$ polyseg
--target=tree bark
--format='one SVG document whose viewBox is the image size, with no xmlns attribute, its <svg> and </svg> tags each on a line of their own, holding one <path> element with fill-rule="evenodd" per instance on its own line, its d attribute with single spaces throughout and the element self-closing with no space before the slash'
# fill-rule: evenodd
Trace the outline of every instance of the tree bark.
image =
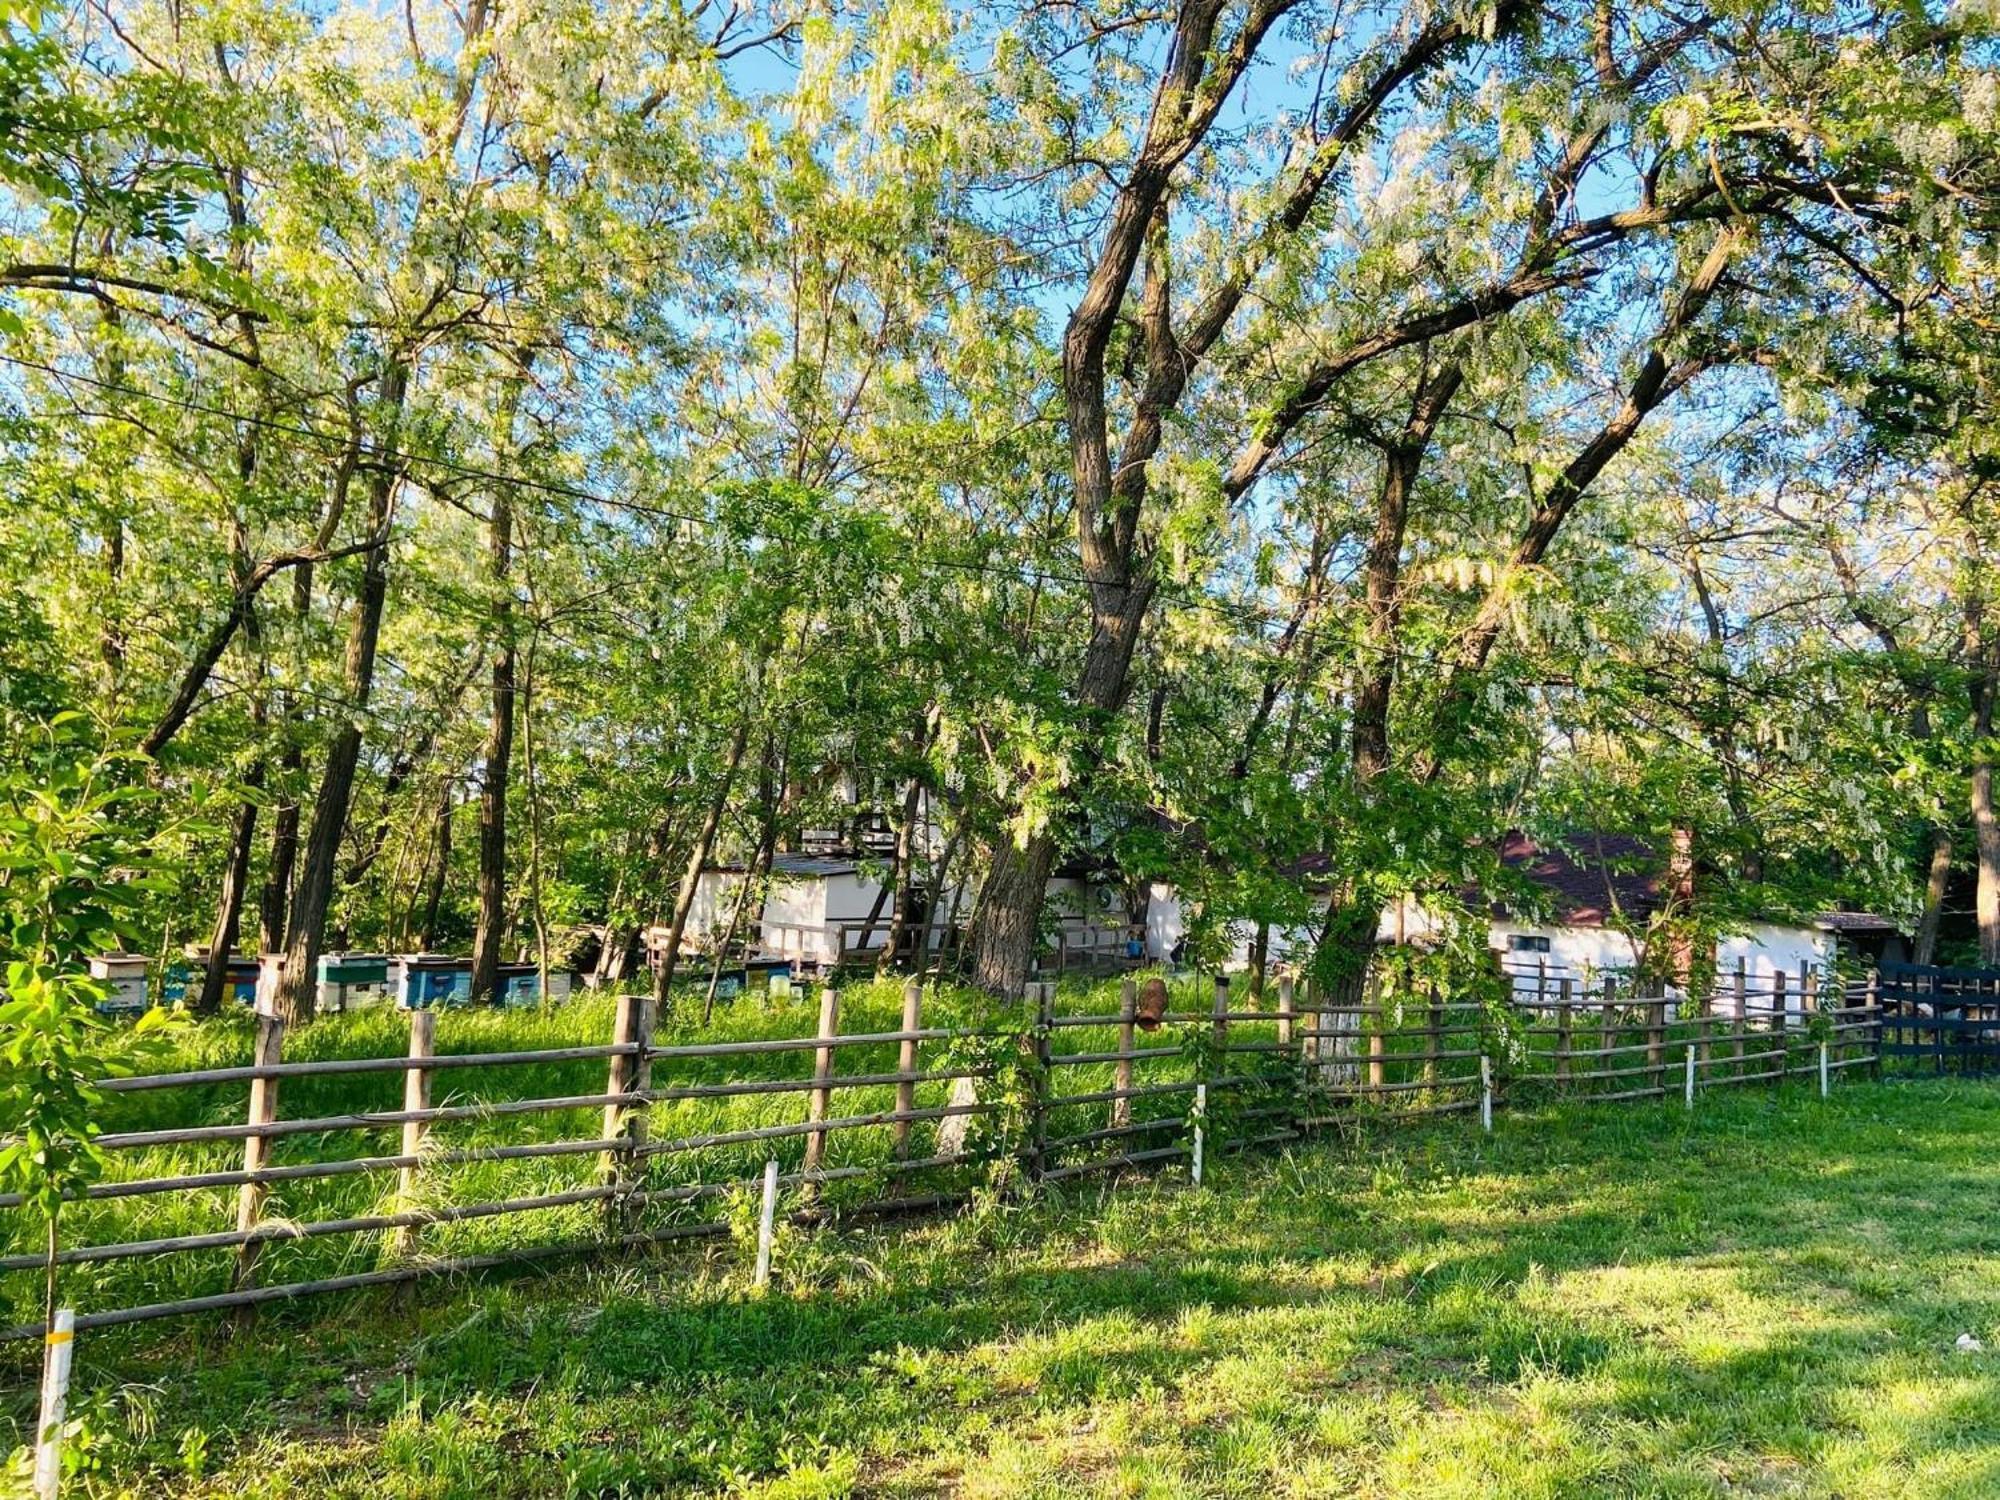
<svg viewBox="0 0 2000 1500">
<path fill-rule="evenodd" d="M 1364 637 L 1352 712 L 1351 754 L 1355 782 L 1364 787 L 1387 769 L 1390 761 L 1389 715 L 1396 674 L 1401 613 L 1400 569 L 1411 500 L 1422 461 L 1437 428 L 1462 381 L 1462 367 L 1450 361 L 1434 374 L 1420 376 L 1404 428 L 1386 447 L 1376 522 L 1364 568 Z"/>
<path fill-rule="evenodd" d="M 380 398 L 390 417 L 386 460 L 369 474 L 369 537 L 383 543 L 368 550 L 348 641 L 345 668 L 345 714 L 328 747 L 287 936 L 285 966 L 276 1001 L 279 1015 L 293 1025 L 312 1019 L 316 1006 L 316 970 L 332 895 L 341 839 L 344 835 L 364 734 L 362 723 L 372 689 L 387 586 L 387 539 L 400 475 L 395 465 L 396 430 L 407 383 L 408 369 L 400 359 L 392 359 L 381 376 Z"/>
<path fill-rule="evenodd" d="M 1924 908 L 1914 937 L 1913 960 L 1918 965 L 1929 965 L 1935 962 L 1944 901 L 1946 897 L 1954 848 L 1953 832 L 1948 826 L 1940 825 L 1933 828 Z"/>
<path fill-rule="evenodd" d="M 303 770 L 303 755 L 299 745 L 288 736 L 277 761 L 283 790 L 273 812 L 270 852 L 260 899 L 261 952 L 274 953 L 284 950 L 297 855 L 300 808 L 295 786 Z M 281 695 L 280 720 L 290 721 L 289 706 Z"/>
<path fill-rule="evenodd" d="M 980 892 L 972 965 L 972 982 L 993 994 L 1019 999 L 1024 991 L 1034 956 L 1039 919 L 1059 849 L 1059 833 L 1046 824 L 1019 842 L 1002 842 Z M 1089 744 L 1101 744 L 1109 722 L 1123 707 L 1132 657 L 1153 592 L 1153 580 L 1149 574 L 1122 587 L 1097 587 L 1091 590 L 1095 625 L 1075 694 L 1076 703 L 1089 722 Z"/>
<path fill-rule="evenodd" d="M 240 802 L 235 817 L 229 853 L 201 987 L 192 1009 L 197 1016 L 212 1016 L 220 1009 L 227 982 L 229 964 L 237 945 L 248 890 L 259 805 L 255 793 L 261 789 L 264 779 L 264 763 L 261 756 L 245 775 L 245 786 L 254 794 Z"/>
<path fill-rule="evenodd" d="M 506 803 L 514 737 L 514 704 L 516 689 L 516 653 L 510 576 L 512 512 L 508 485 L 494 486 L 489 527 L 489 582 L 493 591 L 492 620 L 496 643 L 492 662 L 490 715 L 484 748 L 479 817 L 478 906 L 470 982 L 470 1000 L 475 1003 L 493 997 L 506 927 Z"/>
<path fill-rule="evenodd" d="M 1975 586 L 1965 606 L 1967 657 L 1975 666 L 1972 688 L 1974 714 L 1970 792 L 1977 865 L 1976 906 L 1980 962 L 1985 967 L 2000 966 L 2000 818 L 1996 818 L 1992 740 L 1996 692 L 2000 687 L 2000 666 L 1985 618 L 1984 603 Z"/>
<path fill-rule="evenodd" d="M 446 781 L 437 820 L 437 862 L 430 874 L 424 917 L 418 936 L 418 952 L 430 953 L 436 939 L 443 895 L 447 885 L 452 853 L 453 825 L 456 808 L 450 781 Z"/>
<path fill-rule="evenodd" d="M 1666 876 L 1668 895 L 1668 914 L 1671 921 L 1669 962 L 1673 981 L 1685 991 L 1692 983 L 1695 949 L 1693 923 L 1697 872 L 1693 827 L 1679 823 L 1672 829 Z"/>
</svg>

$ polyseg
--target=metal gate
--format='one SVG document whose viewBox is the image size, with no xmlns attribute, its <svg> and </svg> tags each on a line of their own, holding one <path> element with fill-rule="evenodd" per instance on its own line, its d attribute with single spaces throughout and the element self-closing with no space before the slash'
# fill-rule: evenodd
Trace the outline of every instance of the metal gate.
<svg viewBox="0 0 2000 1500">
<path fill-rule="evenodd" d="M 1937 1071 L 2000 1072 L 2000 969 L 1959 968 L 1884 962 L 1876 970 L 1875 985 L 1881 1012 L 1881 1052 L 1884 1058 Z"/>
</svg>

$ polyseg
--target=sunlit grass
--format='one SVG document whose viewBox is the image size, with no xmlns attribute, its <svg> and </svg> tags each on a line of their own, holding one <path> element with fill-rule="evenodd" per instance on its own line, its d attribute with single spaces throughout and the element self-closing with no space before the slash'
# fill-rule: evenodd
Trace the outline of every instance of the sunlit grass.
<svg viewBox="0 0 2000 1500">
<path fill-rule="evenodd" d="M 109 1416 L 119 1387 L 143 1382 L 152 1435 L 106 1437 L 94 1493 L 476 1497 L 582 1494 L 1328 1496 L 1989 1496 L 2000 1492 L 2000 1354 L 1956 1350 L 1962 1331 L 2000 1351 L 1998 1089 L 1852 1080 L 1824 1104 L 1805 1086 L 1706 1099 L 1690 1121 L 1675 1103 L 1508 1114 L 1490 1141 L 1463 1118 L 1221 1161 L 1199 1190 L 1182 1173 L 1072 1189 L 980 1216 L 784 1237 L 773 1294 L 749 1291 L 747 1246 L 726 1239 L 672 1254 L 267 1310 L 243 1330 L 212 1322 L 99 1335 L 80 1343 L 82 1391 Z"/>
</svg>

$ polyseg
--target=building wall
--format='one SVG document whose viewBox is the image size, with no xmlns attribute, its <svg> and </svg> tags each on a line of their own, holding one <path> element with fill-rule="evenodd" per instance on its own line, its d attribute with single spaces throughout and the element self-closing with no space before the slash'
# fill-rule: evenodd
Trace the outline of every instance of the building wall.
<svg viewBox="0 0 2000 1500">
<path fill-rule="evenodd" d="M 727 925 L 734 910 L 741 884 L 746 877 L 739 872 L 709 870 L 699 875 L 682 942 L 683 951 L 708 948 L 712 940 Z"/>
<path fill-rule="evenodd" d="M 1488 946 L 1499 951 L 1524 997 L 1537 991 L 1543 961 L 1551 986 L 1568 977 L 1576 985 L 1600 985 L 1606 974 L 1628 973 L 1638 961 L 1638 950 L 1629 935 L 1605 928 L 1494 920 L 1488 934 Z M 1833 956 L 1832 936 L 1814 929 L 1781 924 L 1757 924 L 1717 944 L 1718 971 L 1729 975 L 1741 957 L 1751 989 L 1768 992 L 1772 976 L 1780 971 L 1796 982 L 1802 964 L 1815 969 Z M 1147 923 L 1147 956 L 1164 962 L 1184 933 L 1187 919 L 1175 888 L 1158 882 L 1152 888 Z M 1439 921 L 1412 900 L 1386 910 L 1377 931 L 1379 943 L 1422 942 L 1438 936 Z M 1311 931 L 1272 930 L 1268 951 L 1272 963 L 1307 960 L 1314 935 Z M 1235 927 L 1231 966 L 1247 967 L 1253 928 L 1246 922 Z M 1515 934 L 1548 938 L 1548 952 L 1510 951 L 1509 939 Z"/>
<path fill-rule="evenodd" d="M 763 909 L 761 939 L 765 952 L 823 962 L 828 956 L 826 937 L 826 879 L 819 877 L 773 878 Z"/>
</svg>

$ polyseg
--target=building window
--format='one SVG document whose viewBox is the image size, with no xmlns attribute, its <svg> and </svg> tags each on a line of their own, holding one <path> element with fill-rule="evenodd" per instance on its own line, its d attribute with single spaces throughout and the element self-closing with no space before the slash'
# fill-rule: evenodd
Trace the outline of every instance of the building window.
<svg viewBox="0 0 2000 1500">
<path fill-rule="evenodd" d="M 1545 954 L 1550 951 L 1550 938 L 1544 935 L 1524 934 L 1514 934 L 1509 937 L 1510 952 Z"/>
</svg>

